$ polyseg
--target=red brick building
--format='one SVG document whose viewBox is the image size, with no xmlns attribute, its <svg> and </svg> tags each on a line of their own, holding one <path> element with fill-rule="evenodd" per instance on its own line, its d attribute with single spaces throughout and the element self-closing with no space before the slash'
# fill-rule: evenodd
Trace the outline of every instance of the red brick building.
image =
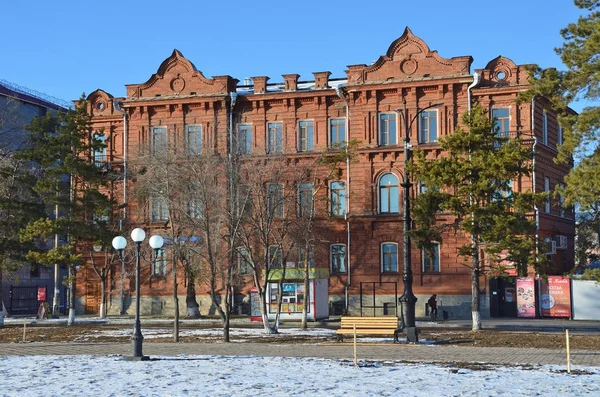
<svg viewBox="0 0 600 397">
<path fill-rule="evenodd" d="M 403 122 L 399 110 L 405 100 L 408 119 L 416 118 L 409 131 L 412 145 L 439 155 L 438 139 L 452 133 L 472 103 L 479 102 L 497 119 L 502 132 L 530 136 L 535 149 L 535 171 L 533 177 L 514 181 L 515 190 L 551 191 L 562 182 L 570 167 L 553 163 L 562 135 L 556 118 L 542 98 L 516 105 L 517 94 L 528 88 L 528 71 L 501 55 L 473 73 L 471 56 L 443 58 L 407 28 L 375 63 L 350 65 L 342 78 L 332 78 L 329 71 L 315 72 L 310 81 L 301 81 L 298 74 L 284 74 L 282 83 L 270 83 L 267 76 L 255 76 L 241 84 L 231 76 L 206 77 L 177 50 L 165 60 L 146 83 L 126 85 L 126 97 L 117 98 L 99 89 L 88 96 L 95 130 L 104 129 L 109 147 L 106 154 L 114 169 L 122 170 L 135 149 L 164 133 L 169 143 L 182 144 L 186 134 L 201 130 L 201 146 L 227 156 L 230 122 L 238 140 L 244 140 L 242 151 L 258 155 L 280 150 L 289 157 L 310 156 L 347 139 L 360 141 L 356 160 L 340 169 L 339 180 L 328 183 L 328 198 L 342 188 L 342 208 L 348 203 L 348 217 L 342 211 L 321 221 L 320 226 L 327 229 L 328 241 L 314 260 L 328 284 L 328 303 L 332 311 L 347 307 L 351 313 L 393 312 L 402 289 L 402 249 L 403 227 L 401 182 L 403 173 Z M 413 287 L 418 298 L 417 317 L 424 314 L 424 302 L 435 292 L 442 309 L 454 318 L 468 318 L 470 314 L 470 271 L 456 251 L 469 237 L 448 234 L 439 247 L 439 256 L 430 262 L 416 249 L 412 250 Z M 537 220 L 539 236 L 555 242 L 552 257 L 555 273 L 561 274 L 573 266 L 574 221 L 572 211 L 561 207 L 559 199 L 551 198 L 546 206 L 531 211 Z M 170 277 L 160 277 L 142 285 L 143 314 L 172 312 Z M 115 184 L 114 196 L 128 203 L 124 222 L 146 224 L 150 220 L 139 218 L 135 202 L 128 202 L 128 192 L 135 188 L 135 183 L 124 177 Z M 78 287 L 81 309 L 94 310 L 95 274 L 84 269 L 79 272 Z M 501 306 L 502 285 L 494 284 L 494 295 L 485 274 L 482 278 L 482 316 L 490 315 L 490 303 Z M 120 266 L 115 266 L 109 288 L 109 313 L 118 313 Z M 207 314 L 209 305 L 205 287 L 197 286 L 202 314 Z M 511 315 L 512 305 L 505 308 L 491 308 L 494 315 Z M 238 302 L 249 292 L 246 287 L 237 293 Z M 418 194 L 418 175 L 410 194 Z M 441 105 L 418 114 L 420 110 L 437 103 Z M 237 94 L 234 106 L 230 107 L 232 92 Z M 184 299 L 186 289 L 182 286 L 179 295 Z"/>
</svg>

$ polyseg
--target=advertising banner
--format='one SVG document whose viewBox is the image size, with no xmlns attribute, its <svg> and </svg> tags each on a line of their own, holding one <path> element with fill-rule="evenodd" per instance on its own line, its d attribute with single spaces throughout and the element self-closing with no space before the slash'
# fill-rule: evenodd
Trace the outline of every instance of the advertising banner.
<svg viewBox="0 0 600 397">
<path fill-rule="evenodd" d="M 542 279 L 540 282 L 540 297 L 541 315 L 545 317 L 571 317 L 571 305 L 570 282 L 569 278 L 561 276 L 548 276 L 548 281 L 546 284 Z"/>
<path fill-rule="evenodd" d="M 526 318 L 535 318 L 536 314 L 535 306 L 535 282 L 533 277 L 518 277 L 516 281 L 517 296 L 516 300 L 517 306 L 517 317 Z"/>
<path fill-rule="evenodd" d="M 260 303 L 260 299 L 257 288 L 252 288 L 250 291 L 251 316 L 250 318 L 252 322 L 262 322 L 262 317 Z"/>
</svg>

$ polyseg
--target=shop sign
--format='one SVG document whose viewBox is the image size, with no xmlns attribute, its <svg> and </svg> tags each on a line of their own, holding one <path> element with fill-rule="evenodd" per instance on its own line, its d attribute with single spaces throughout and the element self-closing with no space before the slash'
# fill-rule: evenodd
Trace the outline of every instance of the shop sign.
<svg viewBox="0 0 600 397">
<path fill-rule="evenodd" d="M 535 318 L 536 314 L 535 307 L 536 307 L 535 294 L 535 282 L 533 277 L 518 277 L 516 281 L 517 296 L 516 300 L 517 306 L 517 317 L 526 318 Z"/>
<path fill-rule="evenodd" d="M 548 276 L 548 282 L 541 281 L 541 290 L 540 303 L 542 316 L 547 317 L 571 317 L 571 305 L 570 282 L 569 278 L 561 276 Z"/>
</svg>

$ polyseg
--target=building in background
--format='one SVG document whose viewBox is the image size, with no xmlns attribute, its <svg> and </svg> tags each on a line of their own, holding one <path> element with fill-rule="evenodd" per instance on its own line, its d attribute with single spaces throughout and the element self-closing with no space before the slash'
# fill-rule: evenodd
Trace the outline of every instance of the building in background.
<svg viewBox="0 0 600 397">
<path fill-rule="evenodd" d="M 66 111 L 71 104 L 53 97 L 22 87 L 4 80 L 0 80 L 0 160 L 25 147 L 28 143 L 28 132 L 25 127 L 35 118 L 51 113 Z M 15 272 L 0 271 L 1 292 L 0 297 L 9 315 L 29 314 L 36 313 L 41 301 L 52 303 L 55 291 L 55 269 L 38 264 L 24 263 L 22 267 Z M 61 282 L 67 274 L 66 269 L 58 269 L 57 277 L 60 281 L 56 287 L 59 291 L 60 299 L 60 306 L 64 308 L 66 300 L 66 288 Z M 50 216 L 55 215 L 51 212 Z"/>
<path fill-rule="evenodd" d="M 454 132 L 471 103 L 479 102 L 497 121 L 502 134 L 527 137 L 535 150 L 535 168 L 533 176 L 513 181 L 514 189 L 520 191 L 550 192 L 563 181 L 571 166 L 553 164 L 563 134 L 555 116 L 542 97 L 528 103 L 516 104 L 518 93 L 529 88 L 526 68 L 500 55 L 472 71 L 473 59 L 469 56 L 443 58 L 407 28 L 375 63 L 350 65 L 341 78 L 332 78 L 329 71 L 315 72 L 309 80 L 301 80 L 299 74 L 284 74 L 282 82 L 270 83 L 268 76 L 255 76 L 242 82 L 230 76 L 207 78 L 177 50 L 165 60 L 146 83 L 126 84 L 126 96 L 117 98 L 102 90 L 96 90 L 87 97 L 95 131 L 104 131 L 108 145 L 106 158 L 113 169 L 121 170 L 141 146 L 165 142 L 184 149 L 192 134 L 199 148 L 227 156 L 230 149 L 229 124 L 237 143 L 236 156 L 267 156 L 279 152 L 295 164 L 347 141 L 359 141 L 355 160 L 342 164 L 319 194 L 330 203 L 329 215 L 318 220 L 318 229 L 325 231 L 314 254 L 315 280 L 327 282 L 326 304 L 331 314 L 340 314 L 344 309 L 353 314 L 394 314 L 402 288 L 403 194 L 400 186 L 403 174 L 403 124 L 399 110 L 405 101 L 408 118 L 418 117 L 410 129 L 410 144 L 433 156 L 440 155 L 439 139 Z M 469 236 L 448 233 L 431 258 L 418 250 L 412 249 L 413 287 L 418 298 L 417 316 L 424 315 L 427 298 L 435 293 L 441 309 L 452 318 L 469 318 L 471 314 L 471 272 L 457 252 L 458 247 L 469 241 Z M 562 200 L 551 197 L 542 207 L 531 210 L 536 219 L 538 236 L 547 239 L 554 274 L 562 274 L 573 267 L 574 219 L 572 210 L 561 205 Z M 172 291 L 169 270 L 158 274 L 147 265 L 142 274 L 142 313 L 147 314 L 169 314 Z M 517 305 L 504 294 L 513 284 L 488 279 L 486 272 L 482 276 L 482 315 L 513 315 Z M 150 204 L 129 201 L 125 223 L 159 230 L 169 220 Z M 125 179 L 123 172 L 115 194 L 128 198 L 135 189 L 135 182 Z M 196 287 L 202 314 L 208 314 L 210 306 L 205 286 Z M 98 282 L 93 271 L 78 272 L 78 287 Z M 251 284 L 235 292 L 238 302 L 247 301 Z M 112 282 L 108 293 L 115 297 L 120 294 L 118 283 Z M 418 195 L 420 187 L 417 174 L 411 194 Z M 119 313 L 119 304 L 109 304 L 109 313 Z M 112 273 L 118 281 L 120 265 L 116 265 Z M 185 288 L 182 284 L 178 295 L 185 300 Z M 288 210 L 285 216 L 297 216 L 295 210 Z M 295 288 L 299 286 L 299 280 L 288 280 Z M 235 106 L 230 106 L 233 93 L 236 97 Z M 87 299 L 83 288 L 77 295 Z M 433 104 L 441 105 L 419 113 Z"/>
</svg>

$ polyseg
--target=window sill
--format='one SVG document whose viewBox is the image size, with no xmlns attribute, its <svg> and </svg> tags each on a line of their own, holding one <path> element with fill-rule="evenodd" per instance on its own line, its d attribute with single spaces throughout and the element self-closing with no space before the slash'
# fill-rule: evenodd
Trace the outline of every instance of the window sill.
<svg viewBox="0 0 600 397">
<path fill-rule="evenodd" d="M 397 271 L 383 271 L 382 270 L 381 275 L 388 275 L 392 276 L 399 275 L 399 272 Z"/>
<path fill-rule="evenodd" d="M 348 274 L 344 271 L 345 272 L 339 272 L 331 271 L 330 274 L 330 276 L 343 276 Z"/>
<path fill-rule="evenodd" d="M 442 273 L 439 271 L 423 271 L 422 274 L 425 275 L 439 275 Z"/>
</svg>

